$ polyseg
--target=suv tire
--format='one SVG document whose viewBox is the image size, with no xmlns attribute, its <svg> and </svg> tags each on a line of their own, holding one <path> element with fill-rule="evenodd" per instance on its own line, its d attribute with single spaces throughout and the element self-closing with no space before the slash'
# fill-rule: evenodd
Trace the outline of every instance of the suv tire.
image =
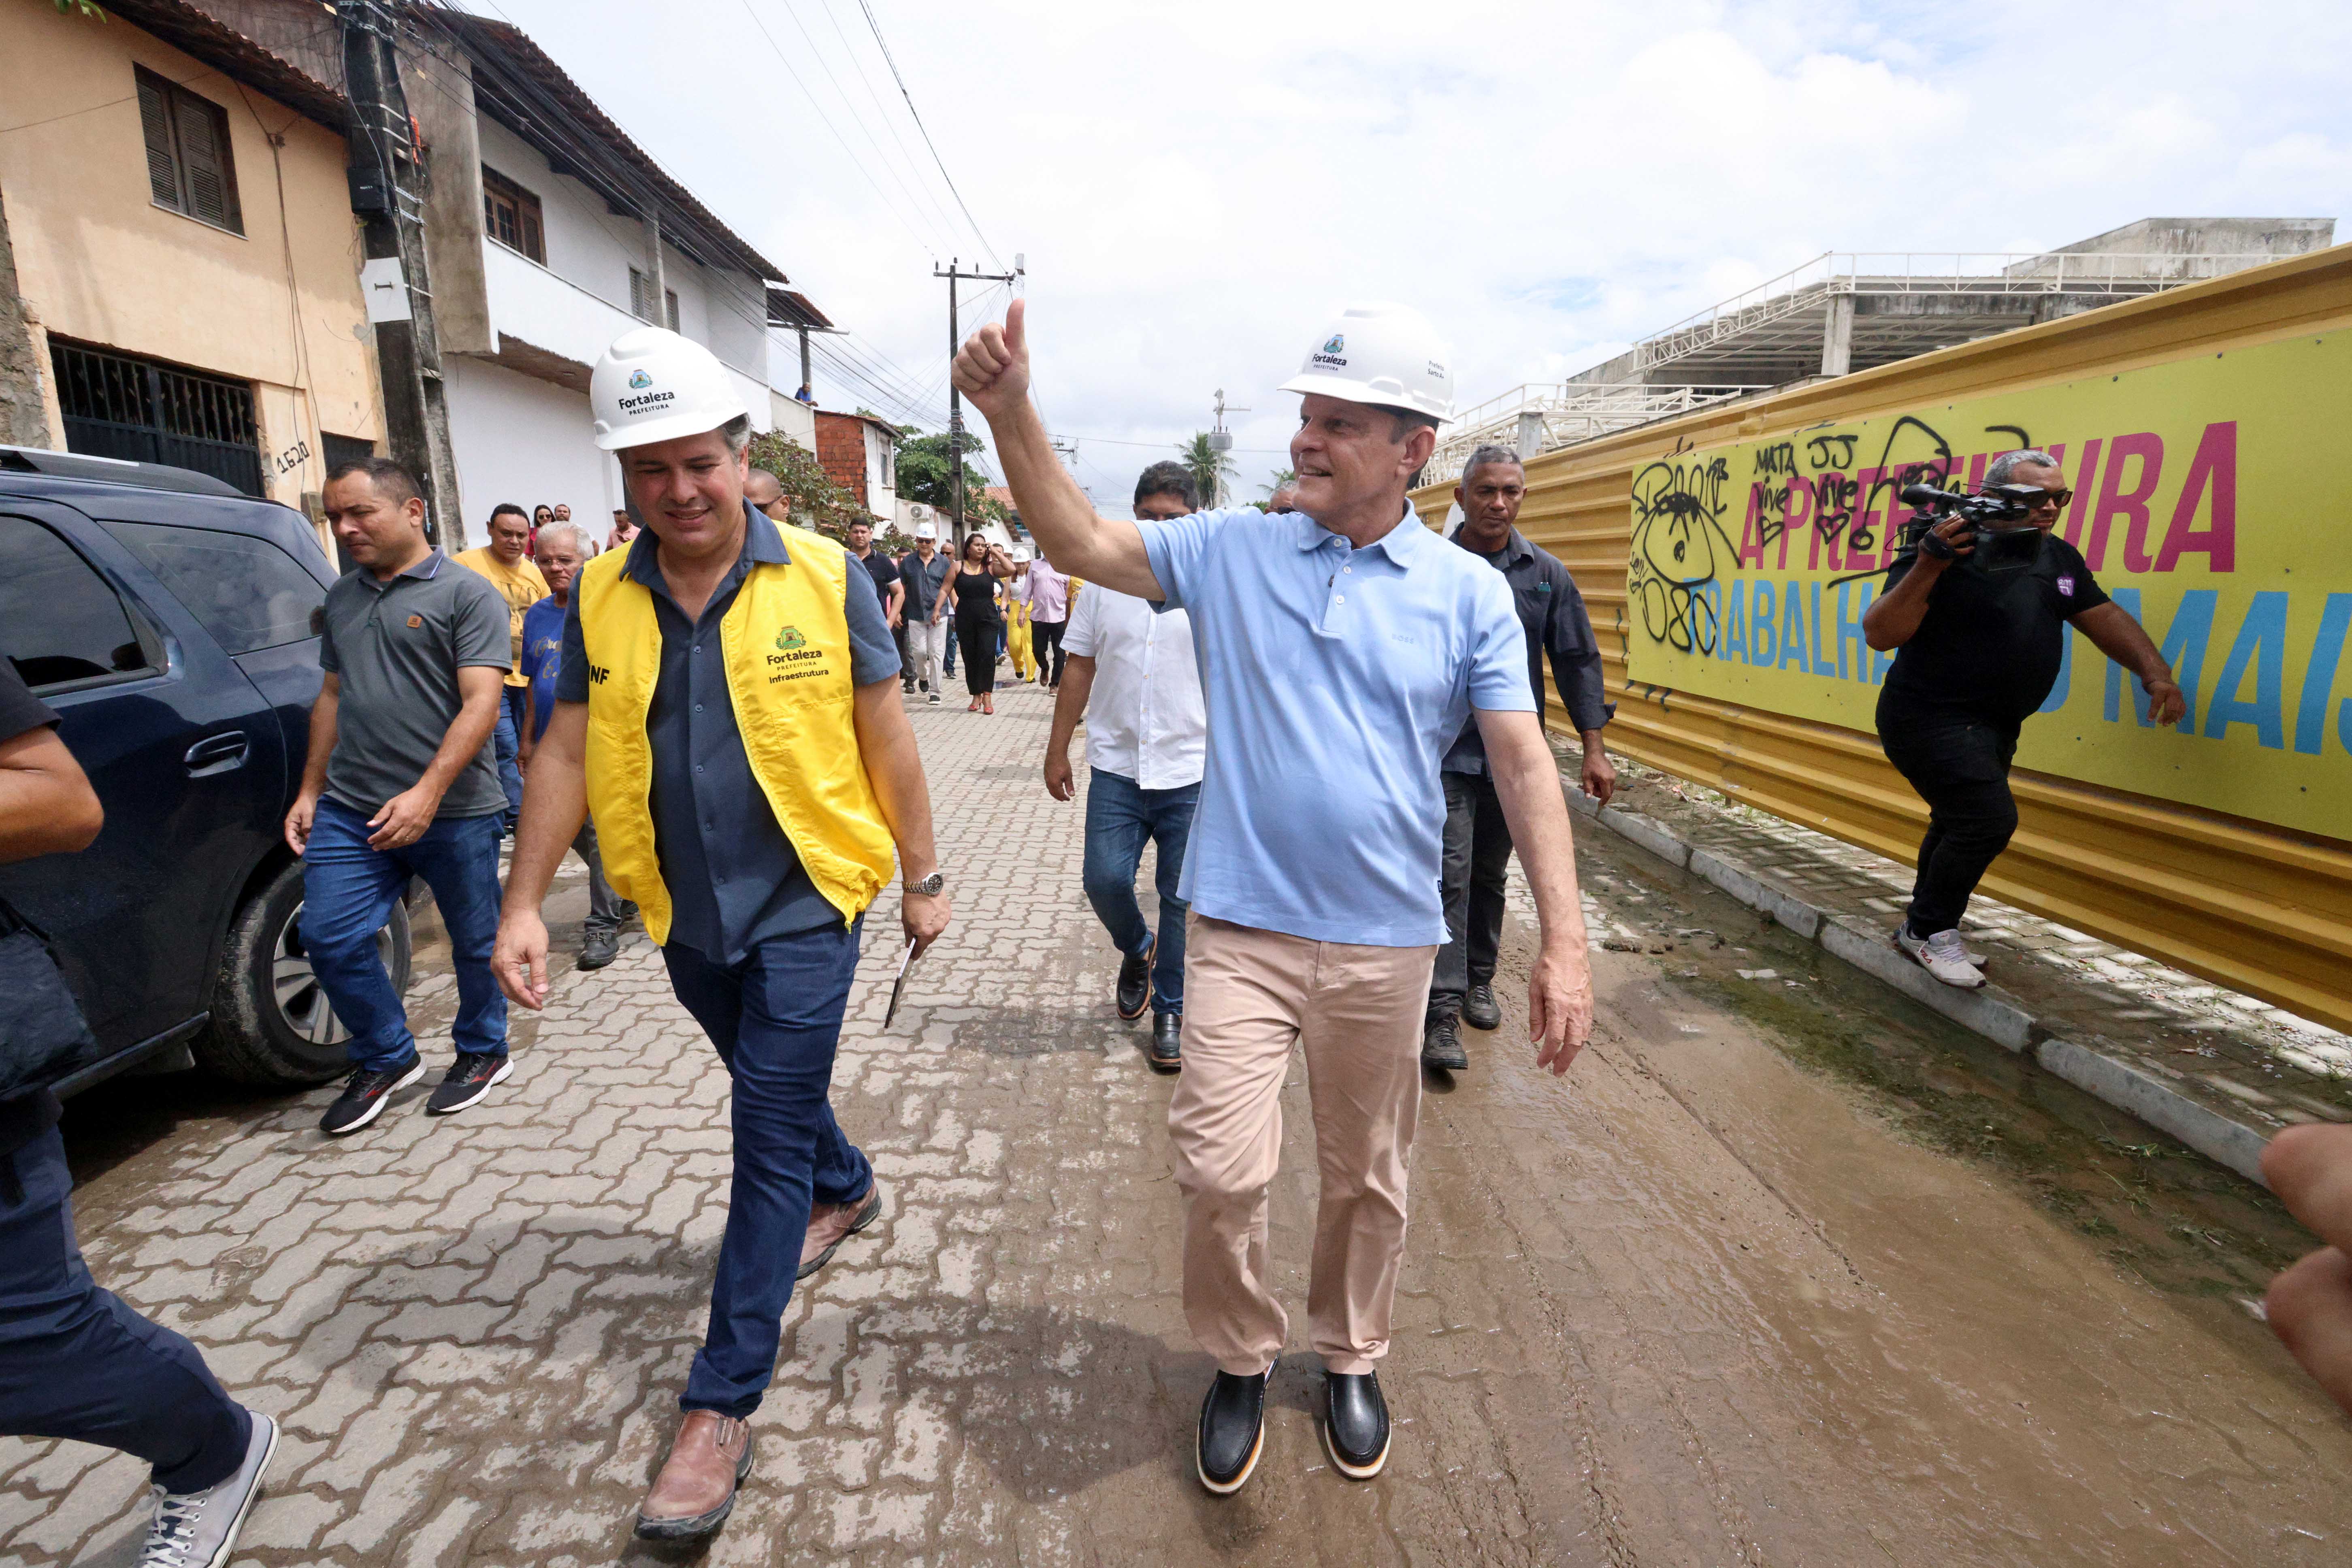
<svg viewBox="0 0 2352 1568">
<path fill-rule="evenodd" d="M 303 900 L 303 865 L 299 859 L 284 867 L 240 910 L 231 924 L 211 1005 L 211 1024 L 191 1045 L 198 1064 L 226 1079 L 270 1088 L 308 1088 L 341 1077 L 351 1069 L 344 1046 L 348 1035 L 308 971 L 297 921 Z M 405 902 L 395 900 L 391 918 L 376 940 L 395 992 L 404 994 L 411 973 L 411 929 Z"/>
</svg>

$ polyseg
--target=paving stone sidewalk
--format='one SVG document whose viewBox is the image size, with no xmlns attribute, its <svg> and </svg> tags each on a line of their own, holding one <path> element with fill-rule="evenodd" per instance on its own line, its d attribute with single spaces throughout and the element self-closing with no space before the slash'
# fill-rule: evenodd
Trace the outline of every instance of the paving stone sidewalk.
<svg viewBox="0 0 2352 1568">
<path fill-rule="evenodd" d="M 2352 1037 L 2070 928 L 1979 895 L 1962 923 L 1965 935 L 1995 961 L 1988 974 L 2029 1010 L 2042 1027 L 2137 1068 L 2263 1135 L 2296 1122 L 2352 1121 Z M 1910 868 L 1772 816 L 1715 791 L 1637 764 L 1621 763 L 1621 806 L 1659 821 L 1695 848 L 1714 848 L 1748 870 L 1763 872 L 1824 912 L 1850 915 L 1892 931 L 1907 903 L 1914 876 Z"/>
</svg>

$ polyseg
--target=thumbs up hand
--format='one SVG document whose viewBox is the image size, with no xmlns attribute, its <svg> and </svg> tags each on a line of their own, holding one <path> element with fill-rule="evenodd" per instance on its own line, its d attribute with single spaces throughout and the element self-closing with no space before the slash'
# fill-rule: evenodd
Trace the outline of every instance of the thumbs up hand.
<svg viewBox="0 0 2352 1568">
<path fill-rule="evenodd" d="M 1030 384 L 1030 361 L 1025 338 L 1025 300 L 1016 300 L 1009 305 L 1003 324 L 988 323 L 968 338 L 953 362 L 952 374 L 956 387 L 992 423 L 1021 405 L 1027 396 Z"/>
</svg>

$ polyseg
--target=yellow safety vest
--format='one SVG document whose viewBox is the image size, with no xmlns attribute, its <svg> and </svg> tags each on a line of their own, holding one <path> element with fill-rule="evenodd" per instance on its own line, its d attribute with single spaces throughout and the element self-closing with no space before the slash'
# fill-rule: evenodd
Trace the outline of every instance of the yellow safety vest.
<svg viewBox="0 0 2352 1568">
<path fill-rule="evenodd" d="M 750 764 L 779 824 L 818 890 L 848 920 L 864 911 L 892 874 L 895 847 L 863 761 L 854 722 L 855 689 L 845 604 L 852 578 L 845 548 L 813 532 L 780 524 L 790 561 L 753 564 L 720 623 L 720 646 L 734 715 Z M 591 561 L 581 572 L 576 591 L 590 680 L 585 758 L 586 792 L 607 878 L 619 895 L 638 903 L 647 933 L 657 945 L 667 939 L 674 908 L 658 863 L 650 804 L 652 765 L 646 723 L 660 668 L 661 637 L 651 590 L 624 574 L 628 552 L 615 549 Z M 871 591 L 861 567 L 854 586 Z"/>
</svg>

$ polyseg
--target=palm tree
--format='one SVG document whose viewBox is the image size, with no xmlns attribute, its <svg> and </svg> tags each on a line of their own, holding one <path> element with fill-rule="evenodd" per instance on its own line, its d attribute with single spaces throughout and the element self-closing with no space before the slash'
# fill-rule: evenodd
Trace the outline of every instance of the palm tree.
<svg viewBox="0 0 2352 1568">
<path fill-rule="evenodd" d="M 1269 500 L 1276 491 L 1286 486 L 1296 483 L 1297 476 L 1295 469 L 1288 468 L 1276 469 L 1271 482 L 1260 487 L 1263 495 Z"/>
<path fill-rule="evenodd" d="M 1179 461 L 1192 476 L 1203 507 L 1214 506 L 1221 492 L 1221 480 L 1238 472 L 1230 458 L 1211 445 L 1211 432 L 1195 432 L 1189 440 L 1179 447 Z"/>
</svg>

